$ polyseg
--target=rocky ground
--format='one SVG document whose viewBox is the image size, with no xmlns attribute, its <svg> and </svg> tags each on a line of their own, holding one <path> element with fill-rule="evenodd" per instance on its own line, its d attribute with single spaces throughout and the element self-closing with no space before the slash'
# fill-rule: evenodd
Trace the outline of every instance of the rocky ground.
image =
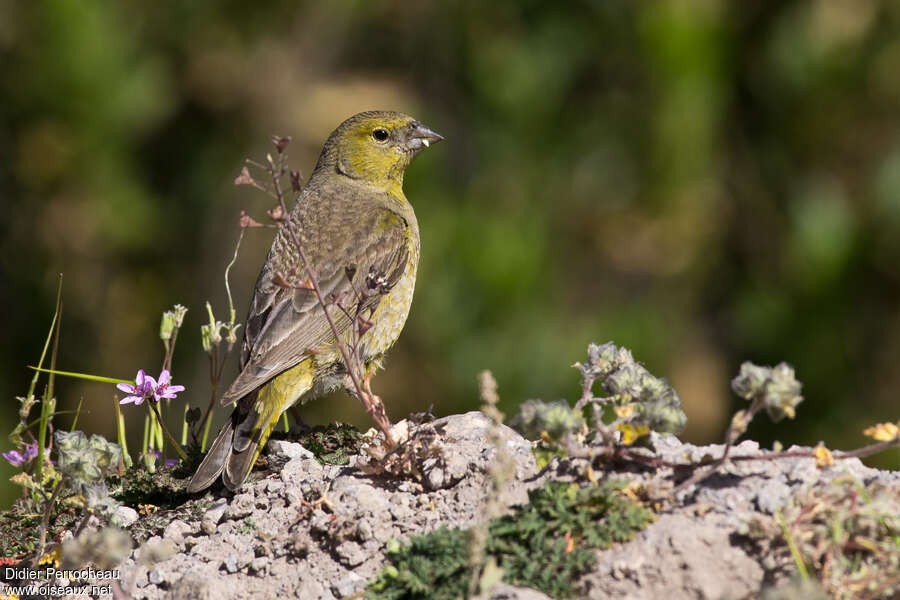
<svg viewBox="0 0 900 600">
<path fill-rule="evenodd" d="M 323 466 L 302 445 L 274 440 L 269 445 L 271 473 L 251 479 L 239 493 L 207 492 L 199 518 L 163 518 L 149 539 L 122 564 L 120 586 L 127 596 L 142 599 L 212 599 L 299 598 L 305 600 L 333 600 L 357 595 L 384 566 L 386 543 L 441 527 L 467 528 L 486 519 L 485 503 L 492 485 L 487 472 L 499 453 L 490 440 L 492 422 L 478 411 L 439 419 L 443 456 L 426 460 L 422 483 L 363 472 L 355 456 L 347 466 Z M 659 599 L 737 599 L 758 597 L 763 588 L 785 582 L 791 561 L 773 560 L 769 549 L 746 535 L 753 523 L 774 523 L 772 516 L 800 490 L 849 474 L 864 484 L 879 480 L 896 490 L 900 499 L 900 473 L 872 470 L 853 458 L 820 470 L 811 458 L 734 463 L 662 508 L 657 520 L 628 543 L 599 552 L 596 567 L 580 582 L 585 598 Z M 584 476 L 587 463 L 574 459 L 557 460 L 540 473 L 525 438 L 503 425 L 497 430 L 514 462 L 515 475 L 498 499 L 505 507 L 528 502 L 527 491 L 542 485 L 547 478 L 571 479 Z M 720 452 L 721 448 L 687 446 L 673 436 L 654 435 L 651 442 L 662 459 L 681 462 Z M 639 481 L 647 491 L 671 489 L 671 470 L 632 469 L 620 474 Z M 489 597 L 493 599 L 545 600 L 543 593 L 500 584 Z M 745 441 L 734 449 L 733 456 L 760 453 L 757 444 Z M 141 527 L 142 515 L 130 527 Z M 613 475 L 597 471 L 596 477 Z"/>
</svg>

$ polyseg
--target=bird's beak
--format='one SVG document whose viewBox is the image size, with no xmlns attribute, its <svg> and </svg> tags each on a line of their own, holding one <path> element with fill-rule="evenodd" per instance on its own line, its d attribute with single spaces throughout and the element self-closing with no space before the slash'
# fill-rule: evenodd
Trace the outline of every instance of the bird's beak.
<svg viewBox="0 0 900 600">
<path fill-rule="evenodd" d="M 415 154 L 428 147 L 433 143 L 439 142 L 444 139 L 441 135 L 421 123 L 413 122 L 407 138 L 407 149 Z"/>
</svg>

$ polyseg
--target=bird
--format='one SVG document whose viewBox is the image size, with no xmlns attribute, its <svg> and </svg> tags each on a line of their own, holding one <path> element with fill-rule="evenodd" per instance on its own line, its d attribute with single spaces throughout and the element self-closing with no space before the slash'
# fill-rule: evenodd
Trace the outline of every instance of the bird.
<svg viewBox="0 0 900 600">
<path fill-rule="evenodd" d="M 240 489 L 282 413 L 295 404 L 306 402 L 340 387 L 356 393 L 334 334 L 335 328 L 344 342 L 352 341 L 355 333 L 366 384 L 400 334 L 412 303 L 420 248 L 419 226 L 412 206 L 403 193 L 403 175 L 415 156 L 444 137 L 406 114 L 392 111 L 367 111 L 346 119 L 327 138 L 315 167 L 276 234 L 255 285 L 246 320 L 238 375 L 219 400 L 223 406 L 236 405 L 187 486 L 189 494 L 207 489 L 221 476 L 226 489 Z M 320 295 L 310 283 L 307 272 L 315 275 Z"/>
</svg>

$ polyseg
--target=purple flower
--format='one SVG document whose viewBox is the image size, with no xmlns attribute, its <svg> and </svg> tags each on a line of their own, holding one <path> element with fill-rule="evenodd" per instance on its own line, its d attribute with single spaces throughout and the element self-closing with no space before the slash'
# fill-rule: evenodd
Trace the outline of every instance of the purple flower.
<svg viewBox="0 0 900 600">
<path fill-rule="evenodd" d="M 185 390 L 185 387 L 180 385 L 170 385 L 170 375 L 169 371 L 164 369 L 160 374 L 157 386 L 154 393 L 157 401 L 164 398 L 171 399 L 175 398 L 177 393 Z"/>
<path fill-rule="evenodd" d="M 120 401 L 120 404 L 133 403 L 138 406 L 146 400 L 157 402 L 164 398 L 169 399 L 175 398 L 178 392 L 185 390 L 184 386 L 170 384 L 170 374 L 168 370 L 164 369 L 157 380 L 145 374 L 144 370 L 139 370 L 134 384 L 117 384 L 117 388 L 128 395 Z"/>
<path fill-rule="evenodd" d="M 36 440 L 34 442 L 25 444 L 23 453 L 13 449 L 9 452 L 2 453 L 2 455 L 12 466 L 20 467 L 38 455 L 38 444 Z M 46 448 L 44 453 L 49 454 L 51 448 Z"/>
<path fill-rule="evenodd" d="M 173 458 L 169 458 L 164 460 L 164 466 L 169 467 L 173 467 L 179 465 L 179 459 Z M 152 450 L 147 454 L 154 456 L 155 460 L 158 461 L 162 459 L 163 455 L 161 451 L 157 450 Z"/>
<path fill-rule="evenodd" d="M 21 467 L 34 456 L 29 456 L 27 449 L 24 455 L 15 449 L 11 451 L 2 453 L 2 456 L 13 466 L 17 467 Z"/>
<path fill-rule="evenodd" d="M 136 405 L 140 405 L 145 399 L 149 399 L 154 396 L 157 383 L 152 377 L 146 375 L 142 368 L 137 374 L 135 384 L 117 384 L 117 388 L 128 395 L 121 400 L 120 404 L 134 403 Z"/>
</svg>

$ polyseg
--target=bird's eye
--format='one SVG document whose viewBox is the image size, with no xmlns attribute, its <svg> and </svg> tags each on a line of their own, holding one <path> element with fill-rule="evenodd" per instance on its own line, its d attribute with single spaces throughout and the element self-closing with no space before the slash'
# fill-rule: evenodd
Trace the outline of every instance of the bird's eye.
<svg viewBox="0 0 900 600">
<path fill-rule="evenodd" d="M 372 137 L 378 142 L 384 142 L 388 139 L 389 135 L 388 131 L 379 127 L 372 132 Z"/>
</svg>

